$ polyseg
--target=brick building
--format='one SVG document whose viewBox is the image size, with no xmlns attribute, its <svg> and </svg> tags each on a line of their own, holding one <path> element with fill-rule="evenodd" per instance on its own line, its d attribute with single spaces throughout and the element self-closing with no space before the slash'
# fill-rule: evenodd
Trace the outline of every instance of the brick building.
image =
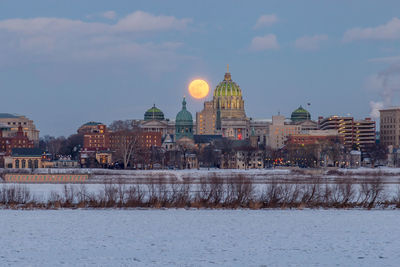
<svg viewBox="0 0 400 267">
<path fill-rule="evenodd" d="M 97 125 L 90 128 L 90 131 L 85 131 L 87 132 L 80 131 L 85 134 L 84 135 L 84 139 L 83 146 L 85 149 L 98 151 L 99 150 L 106 150 L 110 148 L 110 140 L 106 125 L 102 124 L 95 124 Z"/>
<path fill-rule="evenodd" d="M 3 137 L 2 131 L 0 131 L 0 153 L 1 153 L 5 156 L 10 156 L 12 152 L 12 149 L 17 148 L 33 148 L 34 146 L 34 141 L 29 139 L 26 132 L 24 132 L 22 126 L 18 126 L 18 130 L 14 136 Z"/>
<path fill-rule="evenodd" d="M 334 143 L 338 142 L 343 143 L 344 141 L 343 136 L 339 135 L 337 130 L 311 130 L 306 134 L 296 134 L 288 136 L 286 143 L 286 144 L 291 145 L 289 144 L 304 145 L 310 145 L 321 144 L 325 142 Z"/>
<path fill-rule="evenodd" d="M 125 144 L 134 142 L 141 148 L 161 147 L 162 141 L 162 132 L 142 132 L 122 131 L 117 132 L 113 132 L 109 133 L 109 148 L 114 151 L 118 149 L 125 143 Z"/>
</svg>

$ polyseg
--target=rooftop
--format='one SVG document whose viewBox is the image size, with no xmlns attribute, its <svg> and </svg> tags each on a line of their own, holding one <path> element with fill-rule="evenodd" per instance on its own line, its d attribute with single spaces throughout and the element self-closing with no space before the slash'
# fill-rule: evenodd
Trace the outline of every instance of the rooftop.
<svg viewBox="0 0 400 267">
<path fill-rule="evenodd" d="M 41 149 L 37 148 L 13 148 L 12 151 L 12 156 L 15 157 L 21 156 L 24 157 L 41 157 L 43 153 L 43 152 Z"/>
<path fill-rule="evenodd" d="M 82 125 L 83 126 L 93 126 L 100 125 L 103 123 L 91 121 L 89 122 L 88 122 Z"/>
<path fill-rule="evenodd" d="M 21 117 L 20 115 L 7 113 L 0 113 L 0 118 L 17 118 Z"/>
</svg>

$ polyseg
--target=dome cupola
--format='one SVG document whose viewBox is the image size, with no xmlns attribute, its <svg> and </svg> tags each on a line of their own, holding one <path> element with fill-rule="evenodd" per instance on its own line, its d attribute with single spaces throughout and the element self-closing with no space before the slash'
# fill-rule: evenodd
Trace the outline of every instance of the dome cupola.
<svg viewBox="0 0 400 267">
<path fill-rule="evenodd" d="M 242 93 L 240 88 L 236 83 L 232 81 L 231 75 L 229 71 L 229 66 L 228 64 L 227 73 L 225 73 L 224 80 L 218 84 L 214 91 L 214 97 L 236 96 L 241 97 Z"/>
<path fill-rule="evenodd" d="M 180 110 L 176 116 L 175 127 L 176 137 L 176 141 L 177 140 L 185 136 L 191 138 L 193 138 L 193 121 L 192 114 L 187 110 L 186 105 L 186 101 L 184 97 L 183 99 L 181 112 Z"/>
<path fill-rule="evenodd" d="M 311 116 L 309 112 L 306 110 L 300 105 L 299 108 L 292 112 L 291 116 L 291 120 L 294 122 L 299 122 L 309 120 L 311 120 Z"/>
<path fill-rule="evenodd" d="M 239 118 L 243 119 L 246 118 L 244 107 L 244 101 L 243 101 L 241 88 L 236 83 L 232 81 L 231 73 L 229 71 L 229 65 L 228 65 L 226 74 L 225 72 L 224 80 L 217 85 L 214 91 L 213 98 L 213 108 L 216 110 L 219 105 L 221 112 L 221 119 L 230 118 Z"/>
<path fill-rule="evenodd" d="M 154 104 L 153 107 L 147 110 L 144 115 L 144 119 L 145 121 L 154 120 L 164 120 L 164 113 L 159 109 Z"/>
</svg>

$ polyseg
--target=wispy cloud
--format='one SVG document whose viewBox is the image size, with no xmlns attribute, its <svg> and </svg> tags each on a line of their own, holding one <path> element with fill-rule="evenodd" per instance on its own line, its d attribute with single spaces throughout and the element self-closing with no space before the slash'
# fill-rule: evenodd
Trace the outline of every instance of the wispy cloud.
<svg viewBox="0 0 400 267">
<path fill-rule="evenodd" d="M 313 50 L 317 50 L 320 48 L 320 44 L 328 39 L 328 35 L 324 34 L 319 34 L 321 35 L 305 36 L 301 37 L 295 40 L 295 47 L 302 50 L 309 50 L 307 51 Z"/>
<path fill-rule="evenodd" d="M 32 59 L 32 57 L 27 57 L 23 55 L 38 56 L 36 60 L 91 60 L 114 59 L 145 62 L 159 68 L 167 67 L 173 60 L 182 57 L 176 52 L 183 44 L 179 42 L 172 41 L 154 42 L 142 39 L 142 33 L 147 33 L 167 31 L 178 31 L 185 30 L 191 22 L 191 19 L 183 18 L 182 19 L 171 16 L 156 15 L 140 11 L 136 11 L 112 24 L 60 18 L 41 17 L 28 19 L 14 19 L 0 20 L 0 50 L 6 55 Z M 1 60 L 10 64 L 16 60 Z M 110 18 L 114 15 L 110 13 Z"/>
<path fill-rule="evenodd" d="M 374 27 L 361 28 L 359 27 L 350 29 L 345 32 L 343 38 L 343 42 L 350 42 L 360 40 L 389 40 L 400 39 L 400 19 L 395 17 L 385 24 Z"/>
<path fill-rule="evenodd" d="M 0 30 L 5 30 L 9 32 L 19 33 L 32 35 L 43 34 L 56 34 L 69 32 L 85 34 L 100 33 L 136 32 L 151 31 L 178 30 L 184 30 L 192 20 L 190 19 L 181 19 L 171 16 L 155 15 L 141 11 L 136 11 L 119 20 L 114 24 L 110 24 L 94 22 L 85 22 L 81 20 L 75 20 L 59 18 L 54 18 L 42 17 L 30 19 L 10 19 L 0 21 Z"/>
<path fill-rule="evenodd" d="M 262 36 L 258 36 L 253 38 L 250 45 L 250 50 L 256 51 L 269 50 L 274 50 L 279 49 L 279 45 L 277 40 L 276 35 L 272 34 L 267 34 L 269 35 Z"/>
<path fill-rule="evenodd" d="M 255 27 L 254 25 L 255 30 L 256 28 L 267 27 L 272 25 L 279 21 L 277 15 L 273 14 L 266 14 L 261 16 L 260 16 L 257 21 Z"/>
</svg>

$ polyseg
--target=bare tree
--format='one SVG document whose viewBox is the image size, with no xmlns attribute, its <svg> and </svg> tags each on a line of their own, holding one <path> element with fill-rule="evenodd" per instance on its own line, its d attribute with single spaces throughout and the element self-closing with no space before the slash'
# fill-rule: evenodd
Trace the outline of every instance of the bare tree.
<svg viewBox="0 0 400 267">
<path fill-rule="evenodd" d="M 130 131 L 134 129 L 132 120 L 115 120 L 117 121 L 113 121 L 109 126 L 108 129 L 114 132 L 121 131 Z"/>
<path fill-rule="evenodd" d="M 122 131 L 115 132 L 110 135 L 110 139 L 112 143 L 112 147 L 115 148 L 115 154 L 118 160 L 122 161 L 124 168 L 127 168 L 133 157 L 136 152 L 137 154 L 141 146 L 139 142 L 140 140 L 139 134 L 141 133 L 137 130 L 133 131 L 122 130 Z"/>
</svg>

